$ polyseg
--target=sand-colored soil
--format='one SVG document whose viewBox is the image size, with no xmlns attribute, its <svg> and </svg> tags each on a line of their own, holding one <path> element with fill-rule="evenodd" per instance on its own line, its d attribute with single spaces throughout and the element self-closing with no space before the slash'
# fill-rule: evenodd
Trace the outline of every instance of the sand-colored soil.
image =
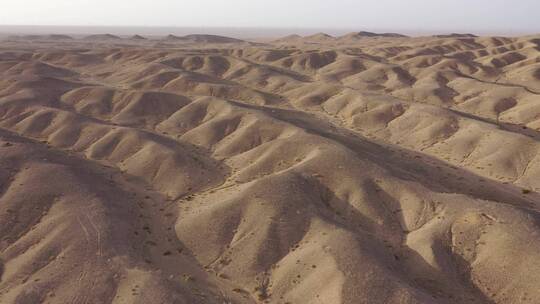
<svg viewBox="0 0 540 304">
<path fill-rule="evenodd" d="M 361 32 L 335 37 L 322 33 L 304 37 L 294 35 L 262 43 L 209 35 L 153 37 L 100 35 L 77 38 L 61 35 L 11 37 L 0 43 L 0 303 L 109 304 L 183 303 L 377 304 L 540 303 L 540 37 L 477 37 L 468 33 L 414 38 L 391 33 L 380 34 Z"/>
</svg>

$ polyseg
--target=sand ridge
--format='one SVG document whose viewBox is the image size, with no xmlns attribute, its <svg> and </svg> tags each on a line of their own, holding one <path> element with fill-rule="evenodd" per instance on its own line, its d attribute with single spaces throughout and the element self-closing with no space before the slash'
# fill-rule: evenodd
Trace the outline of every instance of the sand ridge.
<svg viewBox="0 0 540 304">
<path fill-rule="evenodd" d="M 54 35 L 39 37 L 12 37 L 0 43 L 0 303 L 538 303 L 540 274 L 540 170 L 539 151 L 540 37 L 478 37 L 468 34 L 409 37 L 391 33 L 358 32 L 336 37 L 321 33 L 305 37 L 294 35 L 262 43 L 211 35 L 196 35 L 160 37 L 94 35 L 81 39 Z"/>
</svg>

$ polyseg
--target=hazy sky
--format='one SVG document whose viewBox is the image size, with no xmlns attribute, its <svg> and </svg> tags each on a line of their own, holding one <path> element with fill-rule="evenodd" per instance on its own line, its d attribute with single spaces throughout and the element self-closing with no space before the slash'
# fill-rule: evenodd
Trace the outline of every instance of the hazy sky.
<svg viewBox="0 0 540 304">
<path fill-rule="evenodd" d="M 0 25 L 120 25 L 153 26 L 263 27 L 340 28 L 375 29 L 402 31 L 418 30 L 429 31 L 475 31 L 540 32 L 540 0 L 270 0 L 98 0 L 2 0 L 0 4 Z"/>
</svg>

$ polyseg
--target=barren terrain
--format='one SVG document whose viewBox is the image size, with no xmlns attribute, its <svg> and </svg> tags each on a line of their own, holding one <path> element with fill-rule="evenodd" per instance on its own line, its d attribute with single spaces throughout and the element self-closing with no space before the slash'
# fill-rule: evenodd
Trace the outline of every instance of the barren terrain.
<svg viewBox="0 0 540 304">
<path fill-rule="evenodd" d="M 0 43 L 0 303 L 110 304 L 147 303 L 202 303 L 361 304 L 540 303 L 540 128 L 540 37 L 477 37 L 466 33 L 412 38 L 397 34 L 361 32 L 335 37 L 322 33 L 305 37 L 294 35 L 262 43 L 211 35 L 170 36 L 159 38 L 95 35 L 78 39 L 63 35 L 9 37 Z"/>
</svg>

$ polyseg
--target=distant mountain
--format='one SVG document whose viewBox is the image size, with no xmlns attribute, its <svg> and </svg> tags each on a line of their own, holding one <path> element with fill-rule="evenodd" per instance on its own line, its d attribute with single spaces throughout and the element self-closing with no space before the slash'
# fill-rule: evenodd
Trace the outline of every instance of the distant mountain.
<svg viewBox="0 0 540 304">
<path fill-rule="evenodd" d="M 381 37 L 390 38 L 405 38 L 409 36 L 397 33 L 378 33 L 363 31 L 359 31 L 361 32 L 355 32 L 347 34 L 339 38 L 344 39 L 351 39 L 372 38 Z"/>
<path fill-rule="evenodd" d="M 185 40 L 183 41 L 188 40 L 184 37 L 178 36 L 170 34 L 165 37 L 164 36 L 164 40 L 168 40 L 172 41 L 177 40 Z"/>
<path fill-rule="evenodd" d="M 325 33 L 318 33 L 316 34 L 304 37 L 303 39 L 305 40 L 314 41 L 328 41 L 337 39 L 335 37 Z"/>
<path fill-rule="evenodd" d="M 84 38 L 86 40 L 113 40 L 120 39 L 122 38 L 111 34 L 97 34 L 95 35 L 90 35 Z"/>
<path fill-rule="evenodd" d="M 58 34 L 52 34 L 48 35 L 23 35 L 21 36 L 17 35 L 13 36 L 9 36 L 8 39 L 15 40 L 69 40 L 73 39 L 71 36 Z"/>
<path fill-rule="evenodd" d="M 8 36 L 8 39 L 11 40 L 39 40 L 43 38 L 43 36 L 37 35 L 22 35 L 24 36 L 18 35 L 11 35 L 13 36 Z"/>
<path fill-rule="evenodd" d="M 479 36 L 473 34 L 467 33 L 450 33 L 452 34 L 447 34 L 435 35 L 432 37 L 441 38 L 475 38 Z"/>
<path fill-rule="evenodd" d="M 292 34 L 275 40 L 274 42 L 295 42 L 299 41 L 304 38 L 303 37 L 297 34 Z"/>
<path fill-rule="evenodd" d="M 129 38 L 132 40 L 146 40 L 148 39 L 144 37 L 139 35 L 135 35 Z"/>
<path fill-rule="evenodd" d="M 223 36 L 216 35 L 202 34 L 192 34 L 184 36 L 176 36 L 171 34 L 163 38 L 168 41 L 179 41 L 195 43 L 238 43 L 245 42 L 244 40 Z"/>
<path fill-rule="evenodd" d="M 187 35 L 182 38 L 184 38 L 190 41 L 198 43 L 237 43 L 244 42 L 244 40 L 223 36 L 216 35 L 198 34 L 194 34 L 190 35 Z"/>
<path fill-rule="evenodd" d="M 58 34 L 52 34 L 45 37 L 48 39 L 53 40 L 71 40 L 74 38 L 68 35 Z"/>
</svg>

